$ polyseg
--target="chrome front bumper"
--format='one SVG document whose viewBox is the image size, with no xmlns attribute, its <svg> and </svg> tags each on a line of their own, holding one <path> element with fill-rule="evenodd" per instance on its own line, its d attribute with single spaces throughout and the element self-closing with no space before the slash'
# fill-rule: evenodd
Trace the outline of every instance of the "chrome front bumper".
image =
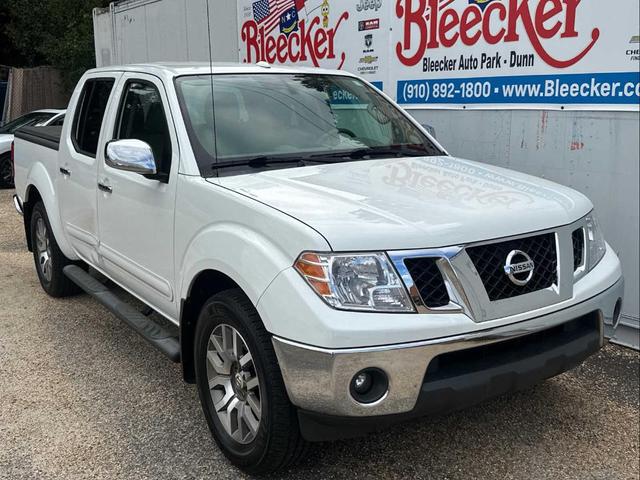
<svg viewBox="0 0 640 480">
<path fill-rule="evenodd" d="M 611 331 L 615 326 L 614 312 L 617 302 L 623 297 L 624 283 L 622 278 L 611 287 L 586 301 L 553 313 L 513 324 L 466 334 L 411 343 L 351 349 L 328 349 L 312 347 L 277 337 L 272 339 L 289 396 L 293 404 L 305 411 L 340 417 L 363 417 L 398 414 L 410 412 L 416 407 L 427 369 L 432 359 L 439 355 L 509 340 L 547 330 L 595 312 L 599 319 L 599 347 L 603 344 L 606 330 Z M 389 388 L 387 394 L 379 401 L 367 405 L 356 402 L 350 394 L 350 383 L 355 374 L 364 369 L 373 367 L 383 370 L 389 378 Z"/>
</svg>

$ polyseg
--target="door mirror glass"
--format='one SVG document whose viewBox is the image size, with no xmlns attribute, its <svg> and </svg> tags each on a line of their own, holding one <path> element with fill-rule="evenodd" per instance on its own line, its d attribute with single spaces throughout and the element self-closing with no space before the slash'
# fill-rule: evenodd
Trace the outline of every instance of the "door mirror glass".
<svg viewBox="0 0 640 480">
<path fill-rule="evenodd" d="M 105 163 L 115 169 L 137 173 L 143 175 L 157 175 L 156 163 L 152 149 L 146 142 L 134 139 L 127 139 L 111 141 L 107 145 Z"/>
</svg>

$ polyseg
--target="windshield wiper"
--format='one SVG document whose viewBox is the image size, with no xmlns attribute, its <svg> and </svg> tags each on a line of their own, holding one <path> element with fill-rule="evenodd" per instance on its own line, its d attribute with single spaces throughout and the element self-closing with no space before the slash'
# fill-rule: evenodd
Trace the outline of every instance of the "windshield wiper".
<svg viewBox="0 0 640 480">
<path fill-rule="evenodd" d="M 220 169 L 238 167 L 247 166 L 251 168 L 261 168 L 275 164 L 304 163 L 304 158 L 297 156 L 293 157 L 261 155 L 259 156 L 243 159 L 218 162 L 211 164 L 211 169 Z"/>
<path fill-rule="evenodd" d="M 430 153 L 422 146 L 410 145 L 393 145 L 382 147 L 372 147 L 360 148 L 348 151 L 332 152 L 309 156 L 313 159 L 332 159 L 347 159 L 358 160 L 375 158 L 380 156 L 384 157 L 425 156 Z"/>
<path fill-rule="evenodd" d="M 261 155 L 249 158 L 218 162 L 211 164 L 211 169 L 221 169 L 238 167 L 263 168 L 270 165 L 285 164 L 296 164 L 299 166 L 304 166 L 315 163 L 338 163 L 348 160 L 364 160 L 379 157 L 427 156 L 429 152 L 420 145 L 390 145 L 392 146 L 358 148 L 353 150 L 329 152 L 307 155 Z"/>
</svg>

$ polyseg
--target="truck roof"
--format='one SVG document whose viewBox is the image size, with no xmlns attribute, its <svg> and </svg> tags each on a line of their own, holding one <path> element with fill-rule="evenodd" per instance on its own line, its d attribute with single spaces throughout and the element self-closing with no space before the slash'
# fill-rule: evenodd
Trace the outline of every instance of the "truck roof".
<svg viewBox="0 0 640 480">
<path fill-rule="evenodd" d="M 325 69 L 310 67 L 272 65 L 262 62 L 256 64 L 230 63 L 215 62 L 211 64 L 207 62 L 159 62 L 157 63 L 133 64 L 127 65 L 103 67 L 90 70 L 89 73 L 104 72 L 128 72 L 153 73 L 157 75 L 175 77 L 185 75 L 203 75 L 212 73 L 215 74 L 240 74 L 275 73 L 295 73 L 336 74 L 346 76 L 354 76 L 346 71 Z"/>
</svg>

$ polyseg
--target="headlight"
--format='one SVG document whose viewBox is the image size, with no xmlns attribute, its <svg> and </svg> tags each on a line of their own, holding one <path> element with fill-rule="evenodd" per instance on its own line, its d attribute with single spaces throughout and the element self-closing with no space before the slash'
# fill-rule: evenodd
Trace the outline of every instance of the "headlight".
<svg viewBox="0 0 640 480">
<path fill-rule="evenodd" d="M 326 303 L 335 308 L 348 310 L 398 312 L 414 312 L 413 306 L 402 282 L 384 253 L 352 254 L 330 254 L 306 252 L 299 257 L 294 266 L 312 288 Z"/>
<path fill-rule="evenodd" d="M 598 222 L 593 212 L 586 217 L 586 225 L 585 229 L 586 233 L 586 244 L 587 255 L 586 262 L 587 271 L 589 271 L 595 267 L 605 255 L 606 251 L 606 243 Z"/>
</svg>

